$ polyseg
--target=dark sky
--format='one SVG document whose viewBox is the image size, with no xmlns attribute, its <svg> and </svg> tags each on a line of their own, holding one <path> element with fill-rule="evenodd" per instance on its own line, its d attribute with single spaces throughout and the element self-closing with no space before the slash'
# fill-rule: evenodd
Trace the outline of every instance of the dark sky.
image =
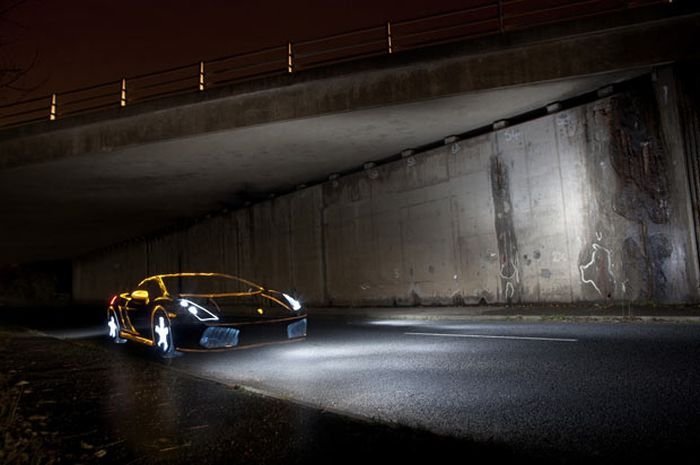
<svg viewBox="0 0 700 465">
<path fill-rule="evenodd" d="M 387 20 L 395 21 L 461 9 L 480 0 L 435 0 L 431 1 L 379 0 L 224 1 L 220 0 L 26 0 L 0 26 L 2 36 L 10 38 L 15 44 L 3 50 L 14 60 L 26 64 L 38 52 L 38 60 L 24 84 L 30 87 L 43 83 L 22 98 L 44 95 L 171 67 L 281 44 L 382 24 Z M 0 5 L 12 4 L 11 0 L 0 0 Z M 9 97 L 6 91 L 1 97 L 4 101 Z"/>
</svg>

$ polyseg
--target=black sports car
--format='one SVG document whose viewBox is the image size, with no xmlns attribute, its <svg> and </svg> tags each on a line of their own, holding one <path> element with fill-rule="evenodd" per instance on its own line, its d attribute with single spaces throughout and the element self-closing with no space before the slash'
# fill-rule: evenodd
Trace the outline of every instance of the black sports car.
<svg viewBox="0 0 700 465">
<path fill-rule="evenodd" d="M 178 273 L 157 275 L 146 278 L 133 291 L 115 295 L 109 303 L 107 318 L 109 336 L 114 342 L 121 343 L 130 340 L 152 346 L 163 356 L 170 356 L 176 352 L 232 349 L 256 344 L 303 339 L 306 335 L 307 325 L 306 313 L 300 302 L 289 294 L 264 288 L 247 280 L 219 273 Z"/>
</svg>

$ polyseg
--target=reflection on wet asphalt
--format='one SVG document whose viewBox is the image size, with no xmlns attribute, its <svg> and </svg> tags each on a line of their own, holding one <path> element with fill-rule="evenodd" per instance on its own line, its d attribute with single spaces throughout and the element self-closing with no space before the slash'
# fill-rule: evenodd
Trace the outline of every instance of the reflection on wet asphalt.
<svg viewBox="0 0 700 465">
<path fill-rule="evenodd" d="M 317 449 L 316 457 L 336 447 L 337 437 L 315 417 L 338 420 L 337 432 L 349 424 L 366 440 L 368 433 L 400 446 L 405 453 L 415 449 L 405 443 L 407 431 L 420 436 L 424 453 L 435 452 L 434 441 L 442 442 L 441 449 L 453 447 L 478 455 L 484 453 L 555 460 L 644 459 L 693 452 L 698 446 L 700 425 L 700 326 L 659 324 L 580 324 L 424 321 L 352 321 L 325 319 L 310 321 L 307 341 L 227 352 L 186 355 L 165 361 L 155 358 L 148 348 L 132 344 L 112 345 L 101 336 L 102 329 L 50 330 L 51 334 L 79 344 L 70 347 L 82 357 L 110 360 L 107 368 L 81 363 L 82 367 L 110 380 L 98 395 L 104 402 L 90 415 L 108 418 L 109 429 L 126 437 L 131 451 L 194 450 L 211 439 L 210 427 L 252 442 L 255 435 L 242 437 L 236 428 L 262 417 L 274 436 L 286 439 L 253 451 L 251 456 L 286 457 L 299 454 L 297 447 Z M 405 425 L 400 433 L 384 425 Z M 375 441 L 373 450 L 388 451 Z M 381 423 L 365 422 L 353 418 L 377 420 Z"/>
</svg>

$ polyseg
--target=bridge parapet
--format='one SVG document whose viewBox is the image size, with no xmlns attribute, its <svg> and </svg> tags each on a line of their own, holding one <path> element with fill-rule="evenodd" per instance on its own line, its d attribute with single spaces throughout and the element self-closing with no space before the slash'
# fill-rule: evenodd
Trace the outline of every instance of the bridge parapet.
<svg viewBox="0 0 700 465">
<path fill-rule="evenodd" d="M 0 127 L 20 126 L 41 121 L 52 121 L 103 110 L 113 109 L 174 95 L 192 93 L 242 82 L 293 73 L 340 63 L 482 37 L 503 35 L 540 26 L 643 10 L 650 14 L 665 13 L 677 6 L 671 0 L 475 0 L 469 8 L 405 21 L 399 21 L 311 40 L 285 43 L 275 47 L 224 57 L 206 62 L 202 61 L 142 75 L 121 78 L 114 81 L 44 96 L 0 106 Z"/>
</svg>

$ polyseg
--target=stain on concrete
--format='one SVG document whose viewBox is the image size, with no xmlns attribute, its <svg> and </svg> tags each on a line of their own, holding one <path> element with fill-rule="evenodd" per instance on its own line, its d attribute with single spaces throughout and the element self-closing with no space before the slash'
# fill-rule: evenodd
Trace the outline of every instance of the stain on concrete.
<svg viewBox="0 0 700 465">
<path fill-rule="evenodd" d="M 410 294 L 410 305 L 415 306 L 420 306 L 422 302 L 422 300 L 419 294 L 414 290 L 412 290 Z"/>
<path fill-rule="evenodd" d="M 500 275 L 502 295 L 503 299 L 509 303 L 520 301 L 522 294 L 520 275 L 517 240 L 513 223 L 511 194 L 508 168 L 498 156 L 491 156 L 490 163 L 491 184 L 495 216 L 495 227 L 497 239 L 500 264 Z"/>
<path fill-rule="evenodd" d="M 665 271 L 666 265 L 666 261 L 671 257 L 673 250 L 672 243 L 668 236 L 662 233 L 656 233 L 649 236 L 648 242 L 649 270 L 650 277 L 653 284 L 651 291 L 651 299 L 663 301 L 670 296 L 667 288 L 668 281 L 668 277 Z"/>
<path fill-rule="evenodd" d="M 552 275 L 552 273 L 550 269 L 544 268 L 540 270 L 540 276 L 545 279 L 551 279 Z"/>
<path fill-rule="evenodd" d="M 588 300 L 615 298 L 642 301 L 673 299 L 669 284 L 667 261 L 673 250 L 672 240 L 667 235 L 672 216 L 671 155 L 664 145 L 659 110 L 651 79 L 639 81 L 626 90 L 594 105 L 592 115 L 586 121 L 586 143 L 590 149 L 586 159 L 588 178 L 595 201 L 589 208 L 590 239 L 584 244 L 579 254 L 579 266 L 583 297 Z"/>
<path fill-rule="evenodd" d="M 611 138 L 610 162 L 617 176 L 616 194 L 612 198 L 613 211 L 630 220 L 640 221 L 649 220 L 656 224 L 664 224 L 669 222 L 670 213 L 667 157 L 662 142 L 660 131 L 658 109 L 655 104 L 653 89 L 649 83 L 611 99 L 611 114 L 609 118 Z"/>
<path fill-rule="evenodd" d="M 496 301 L 496 297 L 493 293 L 486 289 L 482 289 L 480 290 L 476 290 L 475 297 L 479 304 L 484 305 L 491 303 Z"/>
<path fill-rule="evenodd" d="M 646 259 L 645 254 L 641 247 L 635 238 L 631 237 L 627 237 L 623 242 L 622 253 L 622 272 L 626 279 L 623 295 L 623 299 L 628 300 L 646 300 L 650 297 L 648 292 L 649 288 L 649 277 L 646 268 Z"/>
<path fill-rule="evenodd" d="M 334 179 L 328 182 L 327 182 L 322 185 L 322 196 L 323 206 L 326 207 L 338 204 L 342 199 L 342 195 L 343 189 L 340 183 L 337 179 Z"/>
<path fill-rule="evenodd" d="M 623 243 L 623 272 L 627 278 L 625 298 L 630 300 L 661 301 L 672 297 L 670 289 L 668 288 L 669 282 L 667 263 L 673 252 L 673 244 L 667 235 L 663 233 L 655 233 L 649 235 L 641 246 L 634 238 L 628 237 Z"/>
</svg>

